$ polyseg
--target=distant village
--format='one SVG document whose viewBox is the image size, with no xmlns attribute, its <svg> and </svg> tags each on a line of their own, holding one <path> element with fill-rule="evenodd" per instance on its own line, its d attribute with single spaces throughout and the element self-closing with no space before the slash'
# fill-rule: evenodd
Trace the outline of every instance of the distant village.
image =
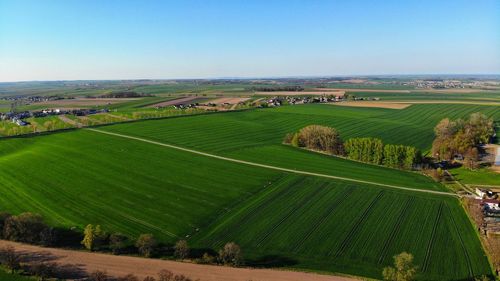
<svg viewBox="0 0 500 281">
<path fill-rule="evenodd" d="M 100 113 L 109 112 L 109 109 L 75 109 L 71 110 L 51 109 L 45 109 L 37 111 L 32 111 L 14 112 L 0 113 L 0 120 L 5 121 L 9 121 L 20 126 L 26 126 L 30 124 L 30 123 L 22 119 L 33 117 L 37 118 L 42 117 L 67 114 L 78 116 L 83 116 L 95 114 Z"/>
</svg>

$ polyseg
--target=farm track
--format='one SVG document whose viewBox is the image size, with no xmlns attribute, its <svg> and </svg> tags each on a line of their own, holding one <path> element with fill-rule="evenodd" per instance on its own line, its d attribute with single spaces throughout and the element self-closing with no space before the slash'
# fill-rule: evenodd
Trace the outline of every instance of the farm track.
<svg viewBox="0 0 500 281">
<path fill-rule="evenodd" d="M 429 240 L 428 246 L 427 248 L 425 257 L 423 262 L 422 271 L 425 272 L 427 271 L 431 254 L 434 240 L 435 240 L 436 233 L 443 210 L 444 203 L 442 201 L 439 206 L 438 213 L 432 229 L 431 237 Z"/>
<path fill-rule="evenodd" d="M 354 224 L 354 225 L 344 239 L 341 244 L 334 256 L 336 257 L 340 257 L 343 253 L 346 248 L 352 240 L 356 232 L 365 220 L 368 215 L 373 207 L 380 199 L 384 194 L 384 191 L 380 191 L 376 197 L 371 201 L 370 205 L 366 208 L 362 214 Z M 329 256 L 333 252 L 333 248 L 328 254 Z"/>
<path fill-rule="evenodd" d="M 335 176 L 324 174 L 304 171 L 263 164 L 242 160 L 226 157 L 204 152 L 199 151 L 178 146 L 164 143 L 143 138 L 136 137 L 128 135 L 110 132 L 92 128 L 85 128 L 85 130 L 133 140 L 144 142 L 160 146 L 166 147 L 191 153 L 213 158 L 226 161 L 248 165 L 258 167 L 275 170 L 297 174 L 303 175 L 320 177 L 345 181 L 367 184 L 402 190 L 434 194 L 439 195 L 443 195 L 456 197 L 457 195 L 453 193 L 439 191 L 419 189 L 387 184 L 344 177 Z"/>
</svg>

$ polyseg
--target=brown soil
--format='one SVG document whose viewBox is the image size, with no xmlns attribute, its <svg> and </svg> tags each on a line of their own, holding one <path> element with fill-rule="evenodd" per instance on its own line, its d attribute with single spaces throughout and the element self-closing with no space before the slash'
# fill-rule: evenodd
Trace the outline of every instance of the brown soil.
<svg viewBox="0 0 500 281">
<path fill-rule="evenodd" d="M 184 98 L 180 98 L 172 100 L 162 102 L 150 105 L 147 107 L 159 107 L 170 106 L 188 103 L 193 100 L 197 99 L 199 97 L 182 97 Z"/>
<path fill-rule="evenodd" d="M 76 121 L 71 119 L 64 115 L 58 115 L 58 118 L 62 121 L 76 127 L 81 128 L 83 125 L 80 123 L 76 122 Z"/>
<path fill-rule="evenodd" d="M 112 104 L 120 103 L 130 101 L 136 100 L 139 98 L 78 98 L 74 99 L 66 99 L 46 101 L 37 103 L 35 104 L 42 105 L 48 105 L 55 106 L 53 105 L 70 106 L 92 106 Z"/>
<path fill-rule="evenodd" d="M 216 104 L 222 104 L 226 103 L 231 104 L 235 104 L 249 100 L 249 98 L 235 97 L 228 97 L 226 98 L 219 98 L 212 100 L 208 101 L 208 102 Z"/>
<path fill-rule="evenodd" d="M 118 277 L 132 273 L 139 277 L 141 280 L 147 276 L 156 276 L 159 271 L 163 269 L 167 269 L 177 274 L 183 274 L 193 279 L 199 279 L 202 281 L 246 281 L 250 280 L 261 281 L 300 281 L 304 280 L 319 281 L 352 281 L 357 279 L 351 278 L 310 273 L 264 269 L 236 268 L 220 266 L 203 265 L 171 261 L 124 256 L 114 256 L 114 255 L 41 247 L 0 240 L 0 247 L 13 246 L 15 250 L 23 253 L 44 257 L 60 264 L 69 264 L 78 266 L 79 269 L 88 272 L 99 270 L 106 271 L 108 275 Z"/>
<path fill-rule="evenodd" d="M 316 95 L 328 95 L 343 96 L 346 92 L 342 89 L 318 89 L 318 91 L 285 91 L 263 92 L 255 92 L 255 95 L 276 96 L 295 96 Z"/>
<path fill-rule="evenodd" d="M 379 108 L 398 109 L 402 109 L 406 108 L 412 104 L 402 103 L 383 102 L 377 101 L 348 101 L 344 102 L 334 103 L 331 104 L 343 106 L 360 107 L 375 107 Z"/>
<path fill-rule="evenodd" d="M 314 90 L 323 91 L 335 91 L 354 92 L 352 91 L 359 92 L 379 92 L 398 93 L 410 93 L 410 91 L 408 90 L 395 90 L 387 89 L 389 90 L 383 89 L 372 89 L 352 88 L 317 88 Z"/>
</svg>

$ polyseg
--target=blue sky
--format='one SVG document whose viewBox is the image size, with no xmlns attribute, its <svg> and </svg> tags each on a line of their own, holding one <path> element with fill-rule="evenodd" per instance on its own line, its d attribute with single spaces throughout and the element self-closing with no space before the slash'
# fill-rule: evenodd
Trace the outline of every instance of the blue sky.
<svg viewBox="0 0 500 281">
<path fill-rule="evenodd" d="M 500 74 L 500 0 L 456 0 L 382 1 L 368 0 L 334 1 L 306 0 L 301 1 L 255 0 L 154 1 L 150 0 L 137 1 L 13 0 L 0 0 L 0 81 L 95 79 L 187 78 L 350 75 L 383 74 Z"/>
</svg>

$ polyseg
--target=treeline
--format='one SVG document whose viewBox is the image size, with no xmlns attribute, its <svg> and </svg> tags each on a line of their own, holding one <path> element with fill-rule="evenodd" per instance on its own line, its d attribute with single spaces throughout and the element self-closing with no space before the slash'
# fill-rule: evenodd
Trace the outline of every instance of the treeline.
<svg viewBox="0 0 500 281">
<path fill-rule="evenodd" d="M 255 91 L 267 92 L 282 91 L 295 91 L 297 92 L 304 91 L 304 88 L 301 86 L 278 86 L 274 87 L 254 87 L 250 88 L 250 90 Z"/>
<path fill-rule="evenodd" d="M 140 93 L 133 91 L 114 91 L 116 92 L 112 92 L 98 96 L 101 98 L 127 98 L 146 97 L 151 97 L 152 95 L 150 94 Z"/>
<path fill-rule="evenodd" d="M 186 240 L 179 240 L 173 245 L 160 244 L 152 234 L 140 234 L 137 240 L 120 233 L 108 233 L 98 225 L 88 224 L 84 229 L 83 233 L 73 230 L 52 227 L 45 223 L 41 215 L 28 212 L 22 213 L 18 215 L 12 215 L 3 211 L 0 215 L 0 239 L 37 245 L 57 247 L 81 248 L 81 246 L 90 251 L 110 252 L 115 255 L 124 254 L 139 254 L 145 257 L 170 257 L 180 260 L 184 260 L 188 259 L 195 263 L 210 264 L 217 264 L 235 266 L 241 266 L 244 262 L 242 252 L 239 246 L 233 242 L 226 243 L 223 248 L 216 252 L 207 248 L 201 253 L 199 249 L 192 252 Z M 2 259 L 0 254 L 0 263 L 3 264 Z M 12 268 L 17 269 L 14 265 Z"/>
<path fill-rule="evenodd" d="M 447 118 L 442 120 L 435 126 L 434 131 L 436 137 L 432 145 L 432 154 L 436 159 L 448 161 L 459 155 L 463 156 L 465 167 L 472 169 L 478 167 L 479 154 L 478 147 L 482 144 L 489 143 L 494 133 L 494 123 L 492 118 L 488 118 L 486 115 L 479 113 L 472 113 L 468 120 L 459 119 L 455 120 L 451 120 Z"/>
<path fill-rule="evenodd" d="M 384 165 L 391 168 L 406 169 L 410 170 L 417 164 L 421 162 L 421 154 L 415 147 L 402 145 L 383 144 L 382 140 L 375 138 L 351 138 L 344 142 L 336 129 L 329 127 L 317 125 L 311 125 L 301 129 L 295 133 L 287 134 L 283 142 L 296 147 L 301 147 L 334 155 L 346 157 L 353 160 L 379 165 Z"/>
</svg>

